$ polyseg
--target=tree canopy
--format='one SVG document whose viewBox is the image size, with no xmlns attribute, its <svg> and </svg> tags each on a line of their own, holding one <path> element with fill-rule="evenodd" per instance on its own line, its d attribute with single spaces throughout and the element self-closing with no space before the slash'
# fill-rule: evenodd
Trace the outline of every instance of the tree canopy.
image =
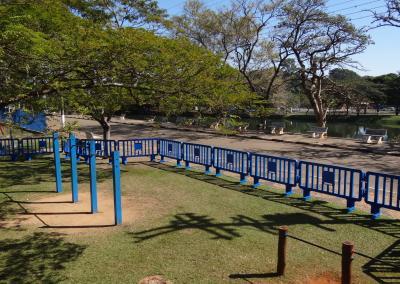
<svg viewBox="0 0 400 284">
<path fill-rule="evenodd" d="M 251 97 L 238 78 L 235 70 L 220 61 L 218 57 L 184 39 L 172 39 L 156 35 L 151 31 L 115 23 L 105 14 L 104 18 L 110 20 L 110 26 L 93 20 L 87 15 L 95 13 L 101 3 L 115 3 L 117 9 L 121 8 L 120 4 L 145 3 L 150 1 L 74 1 L 74 8 L 86 13 L 75 13 L 71 9 L 72 2 L 41 0 L 24 5 L 2 5 L 0 11 L 0 65 L 2 69 L 0 80 L 0 104 L 4 106 L 19 102 L 38 101 L 57 102 L 57 98 L 63 98 L 66 105 L 73 109 L 90 115 L 103 126 L 105 137 L 109 137 L 109 120 L 114 113 L 120 110 L 128 103 L 149 104 L 161 111 L 168 113 L 178 113 L 197 106 L 202 106 L 220 111 L 233 107 Z M 139 19 L 127 15 L 126 21 L 131 24 Z M 225 104 L 223 107 L 217 103 L 222 95 Z"/>
</svg>

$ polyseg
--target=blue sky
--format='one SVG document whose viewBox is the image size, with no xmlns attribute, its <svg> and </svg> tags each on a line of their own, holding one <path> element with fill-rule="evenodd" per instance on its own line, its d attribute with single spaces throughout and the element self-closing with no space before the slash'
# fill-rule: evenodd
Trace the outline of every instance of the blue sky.
<svg viewBox="0 0 400 284">
<path fill-rule="evenodd" d="M 369 46 L 365 52 L 354 57 L 363 67 L 366 71 L 356 71 L 362 75 L 380 75 L 382 74 L 400 72 L 400 28 L 385 27 L 372 30 L 369 33 L 375 44 Z M 372 9 L 378 12 L 384 12 L 384 0 L 327 0 L 327 4 L 328 8 L 331 13 L 340 13 L 346 15 L 351 18 L 356 26 L 360 26 L 368 24 L 371 20 L 370 13 L 362 10 L 368 10 Z M 180 13 L 185 1 L 183 0 L 159 0 L 159 5 L 163 8 L 167 9 L 170 15 Z M 228 4 L 231 0 L 202 0 L 209 7 L 215 9 L 224 5 Z"/>
</svg>

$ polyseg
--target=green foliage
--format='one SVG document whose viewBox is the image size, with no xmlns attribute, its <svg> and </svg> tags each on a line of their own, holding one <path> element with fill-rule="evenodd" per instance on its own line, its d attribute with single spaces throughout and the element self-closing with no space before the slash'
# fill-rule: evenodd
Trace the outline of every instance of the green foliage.
<svg viewBox="0 0 400 284">
<path fill-rule="evenodd" d="M 44 0 L 35 1 L 25 5 L 3 5 L 0 9 L 0 67 L 5 71 L 0 74 L 0 106 L 21 102 L 36 109 L 57 110 L 63 104 L 67 110 L 90 115 L 102 125 L 105 132 L 109 132 L 111 116 L 118 112 L 123 111 L 130 105 L 141 106 L 145 105 L 170 116 L 197 109 L 201 112 L 211 112 L 223 116 L 228 113 L 242 109 L 253 98 L 245 86 L 237 80 L 237 71 L 221 62 L 219 57 L 204 49 L 194 45 L 185 39 L 174 39 L 158 36 L 150 31 L 131 27 L 156 21 L 156 17 L 162 17 L 162 12 L 157 6 L 155 1 L 143 0 L 132 1 Z"/>
<path fill-rule="evenodd" d="M 61 128 L 56 131 L 61 134 L 60 135 L 60 136 L 65 138 L 69 137 L 69 135 L 70 133 L 75 131 L 79 129 L 79 126 L 78 121 L 74 121 L 70 122 L 66 122 L 64 127 Z"/>
<path fill-rule="evenodd" d="M 106 26 L 122 27 L 126 26 L 135 27 L 141 27 L 147 25 L 159 23 L 163 22 L 166 16 L 166 11 L 158 7 L 157 1 L 151 0 L 63 0 L 74 12 L 79 14 L 83 17 Z"/>
</svg>

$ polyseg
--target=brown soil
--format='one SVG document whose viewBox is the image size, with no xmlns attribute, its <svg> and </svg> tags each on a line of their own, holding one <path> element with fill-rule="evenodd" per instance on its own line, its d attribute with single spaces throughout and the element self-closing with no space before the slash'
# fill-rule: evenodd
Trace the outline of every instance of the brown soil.
<svg viewBox="0 0 400 284">
<path fill-rule="evenodd" d="M 163 277 L 159 275 L 154 275 L 156 276 L 150 276 L 146 277 L 139 282 L 139 284 L 171 284 L 173 283 L 169 281 L 164 279 Z"/>
<path fill-rule="evenodd" d="M 79 191 L 79 203 L 71 203 L 71 194 L 55 194 L 50 197 L 39 199 L 16 202 L 21 209 L 19 214 L 15 217 L 7 220 L 1 225 L 9 228 L 22 227 L 33 227 L 66 233 L 95 233 L 101 230 L 109 229 L 114 227 L 114 207 L 112 189 L 106 189 L 98 190 L 98 213 L 91 214 L 90 195 L 86 188 Z M 155 208 L 160 208 L 159 201 L 147 197 L 137 196 L 122 196 L 123 225 L 129 225 L 145 218 L 146 215 Z"/>
<path fill-rule="evenodd" d="M 318 275 L 309 277 L 307 277 L 304 279 L 298 281 L 297 283 L 308 284 L 337 284 L 341 283 L 340 278 L 336 275 L 332 273 L 327 273 L 329 272 Z"/>
</svg>

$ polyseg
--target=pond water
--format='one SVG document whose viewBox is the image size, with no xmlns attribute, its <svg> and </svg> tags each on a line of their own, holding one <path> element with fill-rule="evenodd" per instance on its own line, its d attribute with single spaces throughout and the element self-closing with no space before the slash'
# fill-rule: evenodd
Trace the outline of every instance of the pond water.
<svg viewBox="0 0 400 284">
<path fill-rule="evenodd" d="M 400 136 L 400 128 L 392 128 L 382 124 L 378 123 L 369 123 L 345 122 L 333 122 L 331 121 L 327 123 L 328 131 L 328 135 L 334 137 L 354 138 L 358 138 L 365 133 L 365 128 L 382 129 L 387 129 L 388 133 L 388 138 L 392 139 Z M 294 120 L 284 120 L 285 124 L 285 128 L 287 132 L 301 133 L 305 133 L 313 126 L 317 125 L 313 122 Z M 262 121 L 256 120 L 248 120 L 249 128 L 255 130 Z M 282 122 L 282 120 L 269 120 L 268 123 L 275 122 Z"/>
</svg>

